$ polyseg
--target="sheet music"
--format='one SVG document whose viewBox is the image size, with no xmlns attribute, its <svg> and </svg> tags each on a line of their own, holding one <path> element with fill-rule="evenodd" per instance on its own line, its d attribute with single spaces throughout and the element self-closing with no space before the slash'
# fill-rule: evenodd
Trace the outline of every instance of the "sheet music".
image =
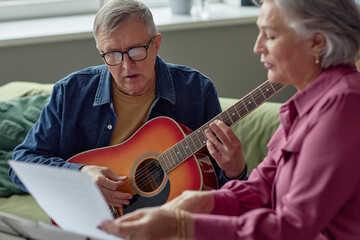
<svg viewBox="0 0 360 240">
<path fill-rule="evenodd" d="M 68 231 L 102 239 L 121 239 L 97 229 L 97 226 L 104 220 L 114 219 L 103 196 L 98 188 L 88 175 L 78 171 L 36 164 L 21 162 L 9 161 L 9 163 L 25 186 L 38 203 L 51 218 L 63 229 Z"/>
<path fill-rule="evenodd" d="M 89 239 L 89 237 L 75 233 L 65 231 L 57 227 L 52 226 L 41 222 L 36 222 L 3 212 L 0 212 L 0 240 L 21 239 L 51 240 L 84 240 Z"/>
</svg>

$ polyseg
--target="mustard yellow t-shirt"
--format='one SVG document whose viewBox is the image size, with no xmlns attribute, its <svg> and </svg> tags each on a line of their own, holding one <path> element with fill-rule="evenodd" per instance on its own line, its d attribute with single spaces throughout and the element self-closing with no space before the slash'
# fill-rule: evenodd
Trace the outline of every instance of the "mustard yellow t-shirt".
<svg viewBox="0 0 360 240">
<path fill-rule="evenodd" d="M 114 132 L 110 142 L 110 145 L 118 144 L 126 140 L 131 136 L 146 122 L 147 118 L 150 108 L 155 96 L 155 87 L 146 93 L 140 96 L 130 96 L 123 93 L 118 90 L 113 82 L 112 86 L 112 90 L 114 106 L 117 117 L 117 121 L 116 123 Z"/>
</svg>

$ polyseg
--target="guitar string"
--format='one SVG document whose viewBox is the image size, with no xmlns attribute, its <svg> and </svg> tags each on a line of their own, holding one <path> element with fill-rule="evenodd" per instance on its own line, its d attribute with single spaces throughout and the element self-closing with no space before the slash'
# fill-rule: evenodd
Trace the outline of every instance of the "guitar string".
<svg viewBox="0 0 360 240">
<path fill-rule="evenodd" d="M 137 173 L 139 177 L 136 178 L 138 184 L 137 184 L 139 188 L 144 187 L 147 183 L 144 184 L 143 182 L 148 180 L 147 177 L 148 173 L 145 173 L 145 171 L 152 172 L 153 172 L 152 178 L 157 178 L 166 173 L 165 172 L 165 171 L 159 169 L 157 172 L 152 170 L 159 168 L 155 166 L 154 162 L 152 162 L 147 165 L 153 165 L 149 169 L 145 169 L 145 167 L 143 167 L 144 171 L 143 172 Z M 256 108 L 259 104 L 256 103 L 256 100 L 261 100 L 260 104 L 264 103 L 268 98 L 265 96 L 265 92 L 264 94 L 261 89 L 262 85 L 259 86 L 259 87 L 252 92 L 251 92 L 243 98 L 241 99 L 248 98 L 253 99 L 248 103 L 249 105 L 253 103 L 256 105 L 252 110 Z M 169 169 L 171 170 L 180 163 L 185 160 L 183 160 L 182 160 Z M 225 120 L 229 120 L 233 121 L 231 118 L 230 114 L 228 114 L 228 119 Z M 184 159 L 186 160 L 187 159 L 193 155 L 192 153 L 188 158 Z M 246 103 L 243 103 L 245 108 L 246 107 Z M 267 84 L 267 82 L 266 81 L 263 85 Z M 248 109 L 247 111 L 247 115 L 249 113 Z M 235 111 L 239 112 L 236 108 Z M 166 158 L 164 158 L 164 161 L 166 161 Z M 275 89 L 275 93 L 277 92 Z M 175 162 L 173 158 L 173 162 Z M 159 162 L 161 162 L 161 161 L 160 159 Z M 261 99 L 258 98 L 261 97 Z M 160 163 L 160 167 L 161 165 L 161 163 Z M 257 90 L 259 91 L 254 91 Z"/>
<path fill-rule="evenodd" d="M 140 188 L 146 185 L 147 183 L 144 184 L 143 181 L 147 181 L 147 174 L 148 176 L 147 172 L 145 177 L 145 171 L 152 172 L 155 174 L 151 175 L 153 178 L 157 178 L 166 173 L 165 172 L 165 171 L 159 169 L 159 171 L 154 171 L 152 170 L 159 168 L 155 166 L 154 162 L 152 162 L 147 165 L 152 165 L 153 167 L 148 168 L 150 169 L 145 169 L 145 166 L 143 172 L 138 172 L 138 176 L 140 177 L 135 178 L 140 180 L 136 181 L 140 183 L 136 185 Z M 257 106 L 255 106 L 256 108 L 259 104 L 256 103 L 256 100 L 259 100 L 259 96 L 261 96 L 261 104 L 265 102 L 268 99 L 262 91 L 261 89 L 262 85 L 259 86 L 259 87 L 252 92 L 251 92 L 242 99 L 251 97 L 254 100 L 249 102 L 250 105 L 252 102 Z M 177 166 L 180 162 L 185 161 L 183 160 L 173 166 L 170 170 Z M 227 120 L 231 120 L 233 122 L 229 114 L 228 113 L 229 119 L 225 119 Z M 253 92 L 258 89 L 261 91 L 256 91 L 254 94 Z M 186 160 L 187 159 L 193 155 L 192 153 L 190 156 L 185 159 Z M 266 81 L 263 85 L 267 84 L 267 82 Z M 244 106 L 246 107 L 246 105 L 244 102 Z M 166 161 L 166 158 L 164 158 L 164 161 Z M 277 91 L 274 89 L 276 94 Z M 175 162 L 174 160 L 173 158 L 173 162 Z M 160 159 L 159 162 L 161 161 Z"/>
<path fill-rule="evenodd" d="M 249 105 L 253 103 L 256 105 L 251 111 L 255 109 L 259 104 L 256 103 L 256 100 L 261 100 L 260 105 L 266 101 L 273 95 L 279 91 L 274 88 L 276 87 L 280 87 L 280 89 L 283 87 L 281 83 L 276 86 L 272 86 L 275 85 L 267 81 L 242 98 L 243 101 L 245 98 L 249 98 L 253 100 L 248 102 Z M 137 185 L 140 189 L 149 183 L 145 183 L 143 182 L 148 180 L 147 175 L 148 177 L 148 173 L 145 173 L 145 171 L 152 172 L 153 172 L 152 178 L 156 179 L 162 175 L 165 175 L 165 171 L 163 171 L 162 167 L 160 168 L 156 167 L 154 162 L 150 162 L 147 166 L 151 166 L 147 169 L 145 168 L 146 166 L 143 167 L 143 171 L 137 172 L 138 177 L 136 179 L 138 183 Z M 269 87 L 264 85 L 271 85 L 269 86 L 273 88 L 274 93 L 271 94 L 270 97 L 266 97 L 266 94 L 262 91 L 261 87 L 266 86 L 264 87 Z M 195 154 L 196 153 L 192 154 L 184 160 L 182 160 L 170 168 L 170 170 L 174 168 L 182 162 L 186 160 L 190 157 Z M 225 119 L 227 120 L 231 120 L 232 123 L 233 121 L 231 118 L 230 114 L 228 114 L 229 119 Z M 163 161 L 167 162 L 165 157 L 164 156 Z M 243 103 L 244 107 L 246 107 L 246 103 Z M 158 171 L 152 171 L 155 169 L 159 169 Z M 161 165 L 161 160 L 157 160 L 160 162 L 160 167 Z M 130 181 L 129 177 L 126 182 Z M 234 109 L 238 112 L 239 112 L 236 108 Z M 235 105 L 231 106 L 232 107 L 236 107 Z M 246 114 L 250 113 L 249 112 L 248 110 Z M 260 95 L 262 99 L 259 99 Z M 174 158 L 173 160 L 172 158 L 173 162 L 175 162 Z M 267 90 L 269 89 L 264 89 Z"/>
</svg>

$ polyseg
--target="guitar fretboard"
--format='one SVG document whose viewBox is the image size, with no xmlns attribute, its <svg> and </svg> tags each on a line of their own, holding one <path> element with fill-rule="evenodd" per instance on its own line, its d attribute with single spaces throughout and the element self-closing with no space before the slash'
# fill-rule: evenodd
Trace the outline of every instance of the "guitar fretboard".
<svg viewBox="0 0 360 240">
<path fill-rule="evenodd" d="M 206 145 L 207 138 L 204 131 L 209 128 L 209 124 L 216 120 L 220 120 L 230 127 L 239 121 L 282 89 L 284 85 L 277 83 L 272 83 L 267 81 L 246 95 L 236 103 L 209 121 L 198 129 L 187 136 L 168 150 L 159 156 L 159 162 L 165 173 L 168 173 L 192 155 L 194 154 Z"/>
</svg>

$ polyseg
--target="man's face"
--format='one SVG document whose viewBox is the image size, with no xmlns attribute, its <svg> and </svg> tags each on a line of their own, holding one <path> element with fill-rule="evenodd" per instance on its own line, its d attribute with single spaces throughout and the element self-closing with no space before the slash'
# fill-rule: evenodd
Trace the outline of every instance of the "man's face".
<svg viewBox="0 0 360 240">
<path fill-rule="evenodd" d="M 147 50 L 147 58 L 141 61 L 134 61 L 130 59 L 127 54 L 123 54 L 123 59 L 121 63 L 115 66 L 107 66 L 112 75 L 117 89 L 125 94 L 133 96 L 138 96 L 147 92 L 155 86 L 155 67 L 156 57 L 160 46 L 161 36 L 159 33 L 150 44 Z M 148 33 L 145 24 L 138 18 L 134 17 L 118 27 L 115 31 L 110 34 L 99 32 L 98 41 L 99 44 L 98 49 L 101 53 L 105 53 L 115 51 L 119 51 L 124 52 L 136 47 L 145 46 L 149 43 L 152 37 Z"/>
</svg>

